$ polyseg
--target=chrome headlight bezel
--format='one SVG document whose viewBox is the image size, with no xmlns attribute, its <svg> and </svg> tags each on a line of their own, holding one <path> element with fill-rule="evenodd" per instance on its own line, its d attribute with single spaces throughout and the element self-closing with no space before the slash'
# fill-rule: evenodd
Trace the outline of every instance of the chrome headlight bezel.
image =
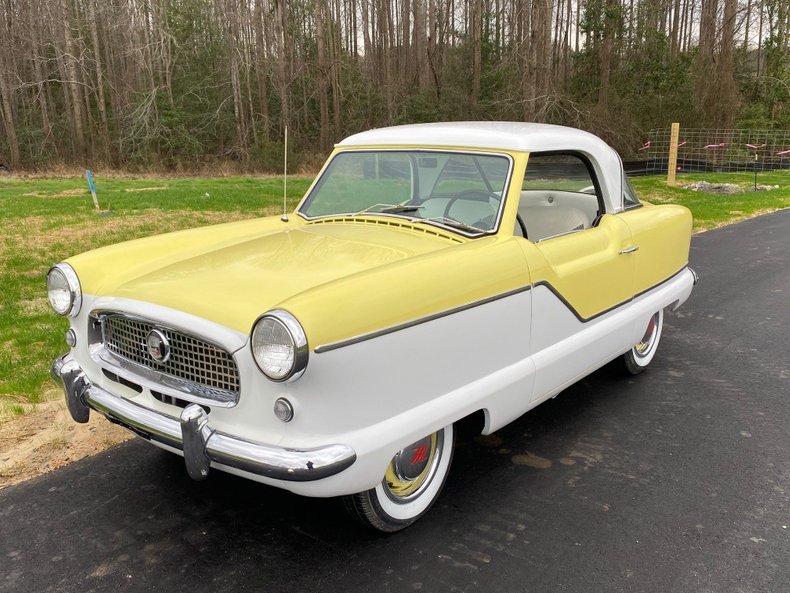
<svg viewBox="0 0 790 593">
<path fill-rule="evenodd" d="M 250 348 L 253 359 L 261 372 L 270 380 L 277 383 L 295 381 L 305 372 L 309 356 L 309 350 L 306 335 L 301 325 L 295 317 L 287 311 L 276 309 L 261 315 L 254 324 L 250 336 Z M 290 337 L 292 352 L 291 366 L 285 374 L 272 374 L 266 370 L 265 365 L 256 354 L 256 334 L 261 330 L 263 322 L 273 322 L 279 325 Z"/>
<path fill-rule="evenodd" d="M 50 305 L 55 313 L 61 316 L 70 317 L 74 317 L 78 315 L 80 311 L 82 302 L 82 293 L 80 283 L 77 275 L 74 269 L 67 263 L 61 262 L 49 269 L 47 276 L 47 294 Z M 53 289 L 51 286 L 55 274 L 60 274 L 65 281 L 66 287 L 69 293 L 69 299 L 68 306 L 60 310 L 55 305 L 50 295 Z"/>
</svg>

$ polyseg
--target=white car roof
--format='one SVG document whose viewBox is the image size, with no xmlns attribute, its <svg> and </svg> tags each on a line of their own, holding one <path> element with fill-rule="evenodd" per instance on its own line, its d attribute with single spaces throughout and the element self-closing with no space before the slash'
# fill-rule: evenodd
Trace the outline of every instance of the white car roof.
<svg viewBox="0 0 790 593">
<path fill-rule="evenodd" d="M 557 151 L 571 151 L 583 153 L 590 159 L 599 180 L 608 212 L 620 211 L 623 207 L 622 167 L 619 155 L 607 144 L 595 135 L 578 129 L 555 125 L 519 122 L 468 121 L 415 124 L 374 129 L 353 135 L 338 143 L 337 147 L 372 146 L 439 146 L 532 152 Z"/>
</svg>

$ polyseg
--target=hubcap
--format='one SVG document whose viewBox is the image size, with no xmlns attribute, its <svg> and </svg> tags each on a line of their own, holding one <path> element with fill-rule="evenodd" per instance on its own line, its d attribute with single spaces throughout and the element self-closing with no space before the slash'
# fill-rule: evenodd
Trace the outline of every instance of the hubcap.
<svg viewBox="0 0 790 593">
<path fill-rule="evenodd" d="M 656 339 L 659 317 L 659 312 L 657 312 L 651 317 L 646 330 L 641 340 L 634 348 L 634 352 L 637 356 L 644 357 L 649 353 Z"/>
<path fill-rule="evenodd" d="M 417 497 L 428 485 L 433 477 L 441 455 L 441 449 L 443 442 L 443 432 L 439 431 L 413 443 L 396 454 L 388 467 L 384 480 L 384 489 L 388 497 L 395 502 L 404 503 Z"/>
</svg>

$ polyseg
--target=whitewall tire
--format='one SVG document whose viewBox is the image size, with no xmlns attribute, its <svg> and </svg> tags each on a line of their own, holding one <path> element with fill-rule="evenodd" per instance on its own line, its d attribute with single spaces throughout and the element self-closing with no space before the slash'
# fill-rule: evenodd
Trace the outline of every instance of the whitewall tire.
<svg viewBox="0 0 790 593">
<path fill-rule="evenodd" d="M 384 479 L 373 489 L 345 497 L 344 502 L 348 512 L 364 524 L 384 532 L 394 532 L 409 526 L 427 512 L 439 496 L 448 475 L 454 450 L 454 428 L 452 424 L 425 437 L 396 453 L 388 466 Z"/>
<path fill-rule="evenodd" d="M 641 373 L 646 369 L 653 359 L 657 350 L 663 329 L 664 311 L 661 309 L 653 314 L 649 320 L 642 338 L 635 346 L 624 355 L 625 366 L 628 372 L 634 375 Z"/>
</svg>

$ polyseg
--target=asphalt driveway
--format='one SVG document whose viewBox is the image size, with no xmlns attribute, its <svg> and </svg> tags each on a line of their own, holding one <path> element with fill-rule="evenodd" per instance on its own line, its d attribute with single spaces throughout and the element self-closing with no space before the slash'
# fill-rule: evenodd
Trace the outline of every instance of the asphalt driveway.
<svg viewBox="0 0 790 593">
<path fill-rule="evenodd" d="M 691 259 L 702 280 L 683 310 L 667 316 L 661 347 L 650 371 L 636 378 L 626 378 L 611 364 L 491 437 L 461 440 L 444 494 L 426 518 L 402 533 L 384 537 L 349 522 L 337 501 L 305 499 L 216 472 L 200 484 L 187 478 L 181 459 L 136 440 L 21 485 L 0 491 L 0 592 L 50 591 L 331 592 L 423 591 L 704 592 L 790 592 L 790 252 L 790 209 L 694 237 Z"/>
</svg>

